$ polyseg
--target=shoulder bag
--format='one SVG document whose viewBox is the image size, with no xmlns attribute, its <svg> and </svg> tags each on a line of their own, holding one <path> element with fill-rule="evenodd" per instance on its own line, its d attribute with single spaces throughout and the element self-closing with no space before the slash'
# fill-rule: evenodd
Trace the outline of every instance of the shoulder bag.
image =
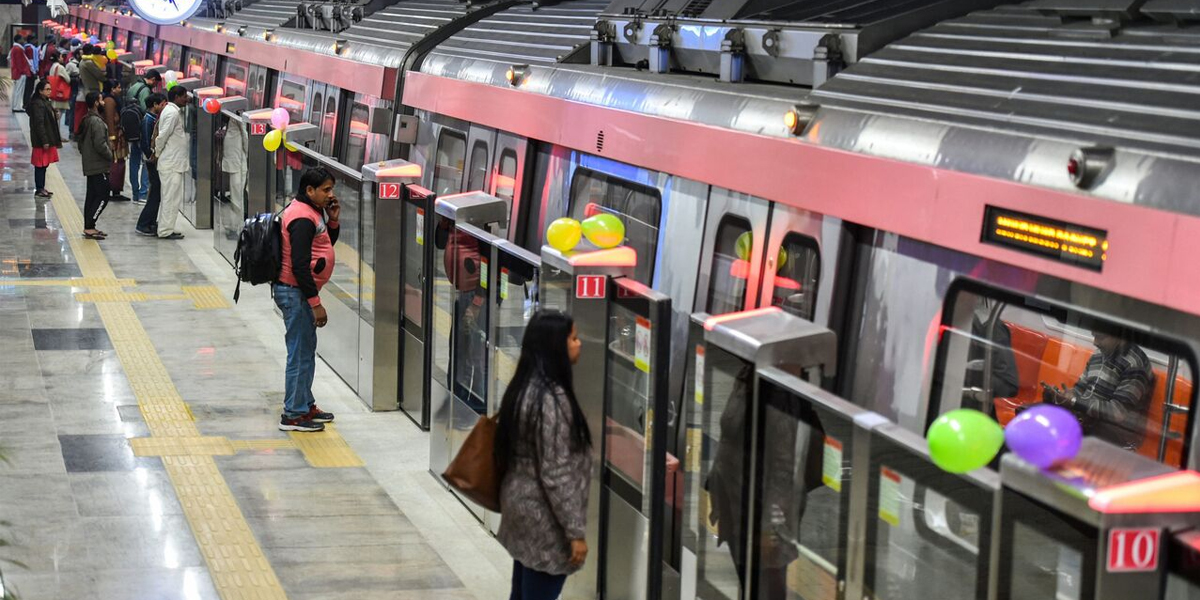
<svg viewBox="0 0 1200 600">
<path fill-rule="evenodd" d="M 452 487 L 469 500 L 492 512 L 500 512 L 500 482 L 495 468 L 494 449 L 498 418 L 494 416 L 479 419 L 456 456 L 442 475 L 443 479 Z"/>
</svg>

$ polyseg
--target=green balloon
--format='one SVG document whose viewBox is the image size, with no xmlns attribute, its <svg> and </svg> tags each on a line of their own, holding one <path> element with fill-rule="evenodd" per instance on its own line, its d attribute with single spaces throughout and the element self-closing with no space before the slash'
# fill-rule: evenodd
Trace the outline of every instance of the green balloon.
<svg viewBox="0 0 1200 600">
<path fill-rule="evenodd" d="M 735 245 L 735 253 L 738 259 L 743 260 L 748 260 L 752 257 L 753 243 L 753 237 L 752 232 L 748 231 L 741 234 L 737 239 Z"/>
<path fill-rule="evenodd" d="M 170 90 L 177 85 L 177 82 L 171 81 L 166 83 L 166 90 Z"/>
<path fill-rule="evenodd" d="M 584 220 L 581 225 L 584 236 L 597 247 L 606 249 L 616 247 L 625 241 L 625 227 L 619 218 L 609 213 L 600 213 Z"/>
<path fill-rule="evenodd" d="M 993 419 L 982 412 L 971 409 L 957 409 L 941 415 L 930 427 L 926 436 L 931 457 L 937 466 L 950 473 L 964 473 L 983 467 L 990 463 L 1000 450 L 1004 442 L 1004 432 L 1000 425 Z"/>
</svg>

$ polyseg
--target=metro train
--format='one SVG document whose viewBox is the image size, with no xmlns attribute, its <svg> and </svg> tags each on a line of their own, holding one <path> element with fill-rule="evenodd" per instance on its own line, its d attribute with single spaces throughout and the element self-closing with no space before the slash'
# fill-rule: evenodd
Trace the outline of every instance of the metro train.
<svg viewBox="0 0 1200 600">
<path fill-rule="evenodd" d="M 76 6 L 61 25 L 117 41 L 138 69 L 159 65 L 246 99 L 248 110 L 281 107 L 319 132 L 300 152 L 278 152 L 276 196 L 287 196 L 291 171 L 320 155 L 348 174 L 396 157 L 423 167 L 418 184 L 443 200 L 481 192 L 504 202 L 490 233 L 535 256 L 543 250 L 543 231 L 553 219 L 607 213 L 620 217 L 637 260 L 628 277 L 671 300 L 667 453 L 689 463 L 696 313 L 714 316 L 775 308 L 835 333 L 838 367 L 811 378 L 822 388 L 919 436 L 940 415 L 957 408 L 978 408 L 1005 424 L 1021 411 L 1094 374 L 1108 341 L 1143 362 L 1144 377 L 1115 409 L 1090 415 L 1106 441 L 1173 468 L 1194 468 L 1200 458 L 1193 417 L 1200 342 L 1200 279 L 1192 262 L 1200 253 L 1200 157 L 1196 75 L 1200 68 L 1200 16 L 1167 1 L 1097 3 L 1086 0 L 861 2 L 503 1 L 474 6 L 447 0 L 398 0 L 339 33 L 289 29 L 293 5 L 213 21 L 196 17 L 182 26 L 155 26 L 115 9 Z M 372 407 L 405 409 L 422 428 L 436 427 L 438 401 L 372 385 L 382 372 L 371 343 L 385 315 L 422 313 L 408 304 L 430 302 L 409 288 L 390 310 L 376 301 L 380 239 L 408 235 L 378 216 L 381 199 L 366 184 L 338 188 L 356 229 L 340 243 L 336 297 L 350 326 L 334 328 L 326 360 Z M 929 513 L 912 535 L 941 535 L 951 547 L 979 549 L 977 520 L 957 518 L 947 500 L 920 496 Z M 685 569 L 685 468 L 667 474 L 671 547 L 664 560 L 676 573 Z M 404 284 L 425 276 L 416 254 L 404 254 Z M 214 215 L 217 239 L 240 228 L 239 215 L 223 220 Z M 419 317 L 401 327 L 431 335 Z M 537 282 L 512 283 L 536 298 Z"/>
</svg>

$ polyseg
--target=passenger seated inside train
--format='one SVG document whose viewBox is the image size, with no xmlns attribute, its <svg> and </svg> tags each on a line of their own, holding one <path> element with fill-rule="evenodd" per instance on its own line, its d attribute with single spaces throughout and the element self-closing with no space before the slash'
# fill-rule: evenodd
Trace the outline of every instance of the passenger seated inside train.
<svg viewBox="0 0 1200 600">
<path fill-rule="evenodd" d="M 1154 376 L 1148 356 L 1140 347 L 1116 336 L 1100 331 L 1093 331 L 1093 342 L 1097 349 L 1087 361 L 1084 371 L 1070 390 L 1063 383 L 1056 387 L 1043 382 L 1043 401 L 1067 407 L 1082 421 L 1085 435 L 1093 435 L 1130 450 L 1136 450 L 1141 443 L 1145 429 L 1145 420 L 1151 392 L 1154 387 Z"/>
<path fill-rule="evenodd" d="M 1147 333 L 1138 333 L 1105 320 L 1075 312 L 1068 307 L 1058 307 L 961 290 L 951 300 L 951 324 L 941 323 L 938 338 L 944 346 L 938 379 L 950 387 L 941 388 L 939 414 L 958 407 L 975 408 L 992 414 L 1003 426 L 1028 407 L 1046 402 L 1072 409 L 1088 434 L 1172 466 L 1183 466 L 1183 445 L 1192 403 L 1194 359 L 1178 350 L 1166 350 L 1170 343 Z"/>
</svg>

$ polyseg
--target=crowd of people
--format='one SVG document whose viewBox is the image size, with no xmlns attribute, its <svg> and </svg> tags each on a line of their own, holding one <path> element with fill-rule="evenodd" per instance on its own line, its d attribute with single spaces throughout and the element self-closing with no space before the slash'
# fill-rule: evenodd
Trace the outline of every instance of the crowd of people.
<svg viewBox="0 0 1200 600">
<path fill-rule="evenodd" d="M 175 225 L 184 198 L 186 177 L 191 169 L 190 155 L 191 143 L 185 115 L 190 96 L 181 85 L 158 93 L 164 77 L 154 69 L 137 78 L 123 62 L 108 59 L 105 48 L 73 38 L 58 40 L 51 34 L 37 47 L 35 38 L 14 35 L 8 58 L 13 86 L 11 101 L 14 113 L 28 113 L 36 196 L 50 198 L 45 182 L 48 167 L 57 162 L 65 139 L 76 143 L 87 182 L 84 210 L 84 236 L 97 241 L 107 237 L 96 225 L 109 202 L 130 202 L 143 205 L 135 230 L 140 235 L 173 240 L 184 238 Z M 129 184 L 130 196 L 124 194 L 126 180 Z"/>
</svg>

